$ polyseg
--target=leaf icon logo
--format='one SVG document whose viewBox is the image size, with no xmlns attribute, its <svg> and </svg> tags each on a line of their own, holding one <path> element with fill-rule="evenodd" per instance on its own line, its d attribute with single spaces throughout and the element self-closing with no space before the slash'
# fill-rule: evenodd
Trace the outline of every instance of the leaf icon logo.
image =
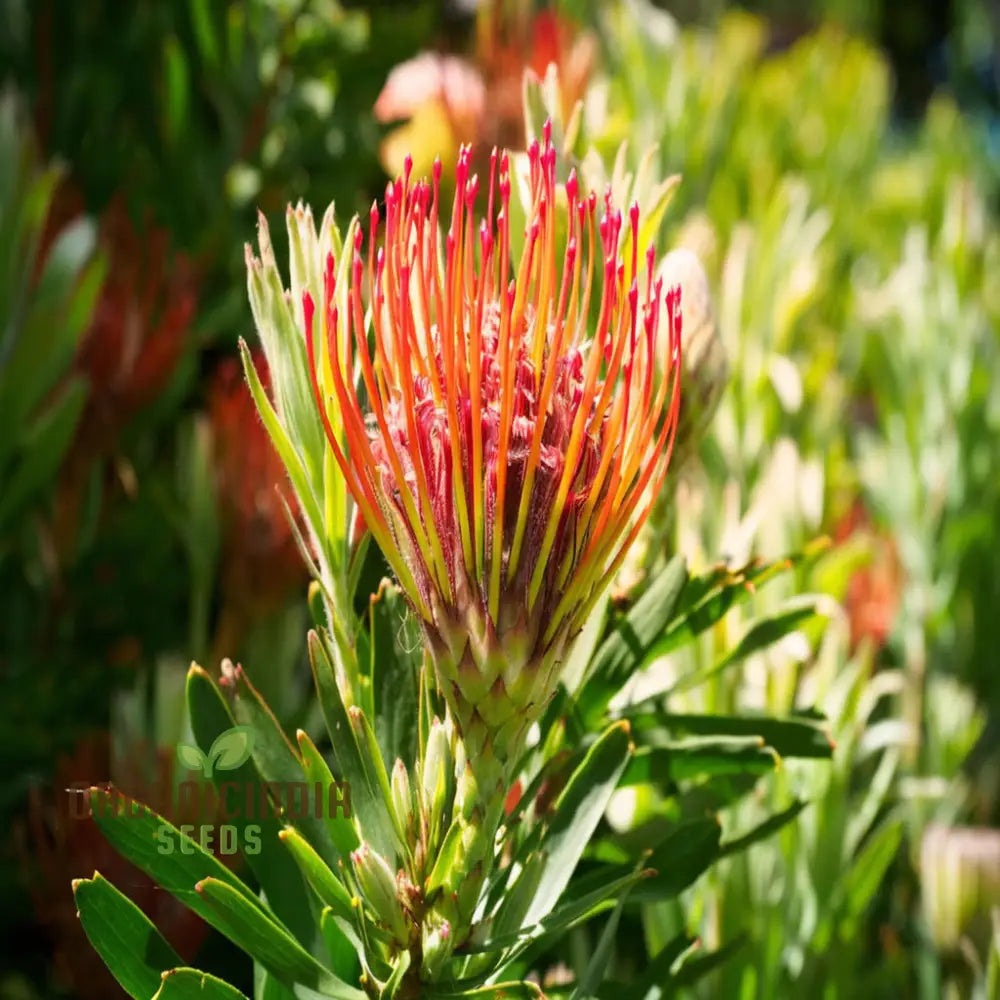
<svg viewBox="0 0 1000 1000">
<path fill-rule="evenodd" d="M 205 778 L 212 778 L 214 770 L 235 770 L 248 760 L 253 750 L 254 736 L 252 728 L 248 726 L 236 726 L 225 731 L 216 738 L 206 755 L 199 747 L 182 743 L 177 746 L 177 756 L 181 763 L 190 770 L 200 770 Z"/>
<path fill-rule="evenodd" d="M 209 760 L 197 746 L 180 743 L 177 747 L 177 756 L 182 765 L 190 770 L 201 770 L 206 777 L 211 777 L 212 768 Z"/>
<path fill-rule="evenodd" d="M 248 726 L 236 726 L 220 734 L 213 743 L 208 754 L 216 769 L 231 770 L 238 768 L 249 759 L 253 749 L 254 735 L 252 728 Z"/>
</svg>

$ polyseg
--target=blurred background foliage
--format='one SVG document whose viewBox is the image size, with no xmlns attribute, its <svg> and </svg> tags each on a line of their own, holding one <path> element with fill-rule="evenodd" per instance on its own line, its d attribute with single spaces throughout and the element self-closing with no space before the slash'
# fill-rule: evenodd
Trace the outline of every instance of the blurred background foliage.
<svg viewBox="0 0 1000 1000">
<path fill-rule="evenodd" d="M 727 834 L 807 799 L 798 821 L 699 878 L 680 903 L 646 907 L 622 921 L 619 968 L 635 962 L 636 929 L 650 963 L 683 931 L 715 948 L 744 936 L 744 945 L 688 995 L 738 997 L 1000 996 L 997 825 L 1000 821 L 1000 671 L 997 660 L 1000 526 L 1000 13 L 988 0 L 896 4 L 850 0 L 724 2 L 394 3 L 276 0 L 152 2 L 0 0 L 0 411 L 0 683 L 0 749 L 6 772 L 0 791 L 0 998 L 111 997 L 114 987 L 91 956 L 76 925 L 68 879 L 115 865 L 65 811 L 66 784 L 108 778 L 137 793 L 162 776 L 183 733 L 182 682 L 188 660 L 244 659 L 286 726 L 309 719 L 303 571 L 275 484 L 281 475 L 232 359 L 249 324 L 242 257 L 259 209 L 273 219 L 298 198 L 364 213 L 408 150 L 423 171 L 461 142 L 524 144 L 522 70 L 558 68 L 529 99 L 529 125 L 550 114 L 583 173 L 630 187 L 642 202 L 660 197 L 649 179 L 683 175 L 656 236 L 660 248 L 689 247 L 704 261 L 711 297 L 698 320 L 725 350 L 730 376 L 706 440 L 674 478 L 672 502 L 636 558 L 635 575 L 680 549 L 698 569 L 796 550 L 821 533 L 835 541 L 827 555 L 757 595 L 677 656 L 648 664 L 633 697 L 661 697 L 672 713 L 824 710 L 837 746 L 831 765 L 788 763 L 721 812 Z M 712 682 L 719 655 L 801 595 L 794 631 Z M 157 917 L 188 958 L 201 946 L 223 967 L 228 955 L 178 913 Z M 622 791 L 613 820 L 627 827 L 656 809 L 643 791 Z M 128 871 L 116 880 L 155 910 L 157 891 Z"/>
</svg>

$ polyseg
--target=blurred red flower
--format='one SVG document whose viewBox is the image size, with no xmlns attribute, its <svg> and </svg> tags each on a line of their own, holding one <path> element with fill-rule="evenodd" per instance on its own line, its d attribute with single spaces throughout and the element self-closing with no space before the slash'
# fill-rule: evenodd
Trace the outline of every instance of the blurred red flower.
<svg viewBox="0 0 1000 1000">
<path fill-rule="evenodd" d="M 208 413 L 213 435 L 214 476 L 222 524 L 223 591 L 226 602 L 251 617 L 280 607 L 308 575 L 278 490 L 286 481 L 285 469 L 262 423 L 237 359 L 228 359 L 219 366 L 213 378 L 208 397 Z M 269 379 L 264 355 L 257 354 L 254 362 L 267 390 Z"/>
<path fill-rule="evenodd" d="M 415 176 L 430 173 L 435 157 L 451 163 L 451 151 L 460 144 L 472 144 L 477 167 L 485 166 L 492 147 L 522 149 L 526 143 L 522 105 L 522 81 L 526 69 L 542 77 L 551 63 L 558 67 L 564 105 L 562 112 L 565 119 L 583 96 L 597 59 L 596 39 L 565 16 L 548 9 L 533 13 L 507 10 L 500 4 L 483 7 L 479 16 L 476 44 L 472 59 L 427 51 L 393 68 L 373 109 L 380 123 L 407 122 L 389 133 L 380 149 L 383 166 L 390 175 L 402 174 L 406 155 L 412 155 Z"/>
<path fill-rule="evenodd" d="M 835 541 L 842 542 L 860 535 L 867 540 L 871 553 L 870 562 L 852 572 L 843 601 L 849 618 L 851 648 L 855 648 L 868 637 L 878 649 L 885 645 L 892 631 L 899 608 L 902 579 L 902 572 L 895 541 L 891 535 L 876 526 L 864 502 L 858 498 L 838 524 L 834 532 Z"/>
</svg>

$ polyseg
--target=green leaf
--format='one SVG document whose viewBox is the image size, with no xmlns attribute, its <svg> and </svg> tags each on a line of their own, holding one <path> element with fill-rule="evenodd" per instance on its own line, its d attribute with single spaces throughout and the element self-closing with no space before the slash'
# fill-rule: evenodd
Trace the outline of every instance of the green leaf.
<svg viewBox="0 0 1000 1000">
<path fill-rule="evenodd" d="M 238 877 L 198 843 L 146 806 L 129 799 L 111 786 L 90 788 L 90 801 L 93 819 L 111 845 L 164 889 L 202 915 L 193 886 L 200 880 L 210 876 L 223 881 L 254 904 L 259 905 L 256 896 Z"/>
<path fill-rule="evenodd" d="M 788 607 L 774 614 L 760 618 L 750 624 L 737 644 L 715 664 L 706 670 L 681 678 L 670 689 L 669 694 L 675 694 L 692 688 L 718 675 L 741 661 L 779 641 L 798 627 L 818 615 L 819 598 L 798 598 L 794 606 Z"/>
<path fill-rule="evenodd" d="M 688 580 L 686 565 L 682 556 L 676 556 L 661 573 L 657 575 L 627 615 L 616 623 L 610 636 L 599 646 L 576 700 L 588 728 L 593 728 L 603 716 L 609 702 L 646 658 L 648 651 L 659 638 L 671 620 Z"/>
<path fill-rule="evenodd" d="M 402 952 L 395 962 L 392 974 L 379 994 L 379 1000 L 393 1000 L 401 987 L 403 979 L 411 964 L 411 955 L 409 950 Z"/>
<path fill-rule="evenodd" d="M 656 1000 L 663 995 L 664 984 L 670 981 L 672 970 L 681 958 L 700 947 L 699 939 L 690 937 L 685 933 L 681 933 L 671 940 L 653 957 L 636 983 L 625 988 L 623 998 L 620 987 L 616 990 L 604 989 L 600 991 L 600 997 L 610 1000 Z"/>
<path fill-rule="evenodd" d="M 667 789 L 676 782 L 708 776 L 749 773 L 758 774 L 774 771 L 779 761 L 777 754 L 759 736 L 744 737 L 698 737 L 637 748 L 621 781 L 622 786 L 650 784 L 662 789 Z"/>
<path fill-rule="evenodd" d="M 89 940 L 116 980 L 129 995 L 137 1000 L 148 1000 L 158 988 L 162 971 L 179 964 L 181 960 L 147 917 L 136 905 L 97 872 L 92 879 L 76 879 L 72 885 L 80 922 Z"/>
<path fill-rule="evenodd" d="M 668 982 L 663 996 L 668 997 L 676 994 L 679 989 L 690 987 L 721 966 L 746 944 L 746 936 L 740 936 L 717 950 L 703 954 L 694 954 L 681 965 Z"/>
<path fill-rule="evenodd" d="M 196 888 L 212 916 L 212 921 L 226 936 L 288 986 L 299 984 L 336 1000 L 367 1000 L 366 994 L 344 982 L 322 966 L 272 917 L 258 906 L 253 906 L 229 885 L 210 877 L 199 882 Z"/>
<path fill-rule="evenodd" d="M 692 820 L 677 827 L 648 857 L 645 865 L 655 871 L 655 875 L 644 880 L 634 891 L 633 898 L 639 901 L 661 901 L 673 898 L 689 886 L 714 863 L 720 853 L 721 828 L 717 820 L 712 818 Z"/>
<path fill-rule="evenodd" d="M 530 945 L 538 944 L 547 945 L 569 930 L 608 908 L 611 901 L 643 880 L 654 876 L 655 872 L 649 869 L 638 870 L 624 866 L 602 866 L 600 869 L 572 882 L 560 904 L 537 924 L 519 927 L 513 931 L 507 931 L 516 922 L 505 914 L 504 922 L 495 924 L 496 930 L 501 931 L 480 944 L 467 946 L 468 953 L 503 953 L 503 962 L 508 963 Z"/>
<path fill-rule="evenodd" d="M 705 737 L 758 737 L 782 757 L 811 758 L 829 758 L 833 755 L 834 744 L 823 721 L 803 716 L 784 717 L 675 714 L 669 712 L 665 699 L 653 698 L 631 706 L 621 713 L 634 724 L 639 739 L 645 744 L 667 746 L 678 733 L 688 733 Z"/>
<path fill-rule="evenodd" d="M 207 754 L 208 758 L 213 762 L 216 769 L 227 770 L 233 770 L 239 767 L 250 758 L 254 745 L 254 731 L 251 726 L 244 725 L 233 727 L 219 735 L 213 742 Z"/>
<path fill-rule="evenodd" d="M 763 821 L 741 836 L 727 841 L 722 844 L 720 850 L 720 856 L 727 856 L 744 850 L 756 843 L 768 838 L 790 823 L 794 821 L 808 804 L 807 800 L 795 800 L 789 807 Z"/>
<path fill-rule="evenodd" d="M 644 662 L 648 663 L 688 643 L 722 619 L 731 608 L 747 600 L 764 583 L 825 551 L 830 545 L 828 538 L 818 538 L 794 555 L 772 562 L 755 560 L 743 567 L 733 570 L 725 566 L 716 567 L 700 577 L 689 580 L 677 609 L 678 614 L 659 640 L 647 650 Z"/>
<path fill-rule="evenodd" d="M 463 834 L 469 825 L 460 814 L 456 814 L 453 819 L 438 850 L 434 865 L 426 881 L 425 893 L 431 899 L 437 892 L 449 879 L 463 848 Z"/>
<path fill-rule="evenodd" d="M 333 665 L 322 641 L 316 631 L 310 631 L 308 638 L 310 657 L 321 708 L 326 722 L 340 776 L 349 784 L 356 823 L 361 837 L 375 850 L 384 857 L 393 856 L 395 849 L 395 839 L 386 801 L 377 785 L 370 781 L 368 772 L 336 680 Z"/>
<path fill-rule="evenodd" d="M 247 1000 L 244 994 L 228 983 L 209 974 L 190 968 L 181 967 L 171 969 L 163 973 L 161 985 L 151 1000 Z"/>
<path fill-rule="evenodd" d="M 363 969 L 371 981 L 378 981 L 387 975 L 387 970 L 380 966 L 378 976 L 374 973 L 369 963 L 364 943 L 352 923 L 336 915 L 330 907 L 325 907 L 320 915 L 320 926 L 331 960 L 333 970 L 347 981 L 353 981 Z"/>
<path fill-rule="evenodd" d="M 532 852 L 518 859 L 520 868 L 511 884 L 509 872 L 497 873 L 495 887 L 496 899 L 488 897 L 483 912 L 488 912 L 495 906 L 491 921 L 491 933 L 482 950 L 496 950 L 504 945 L 494 943 L 511 937 L 511 943 L 520 937 L 524 923 L 524 917 L 536 893 L 541 876 L 545 868 L 545 856 L 537 852 Z"/>
<path fill-rule="evenodd" d="M 539 849 L 545 856 L 546 862 L 534 900 L 525 917 L 525 923 L 535 923 L 551 912 L 571 879 L 574 870 L 602 816 L 625 768 L 632 750 L 628 723 L 616 723 L 608 728 L 589 750 L 583 761 L 573 774 L 556 803 L 552 819 L 541 835 Z"/>
<path fill-rule="evenodd" d="M 593 992 L 605 976 L 615 942 L 619 922 L 628 893 L 627 888 L 618 898 L 617 903 L 607 923 L 598 940 L 592 956 L 582 976 L 578 981 L 572 995 L 572 1000 L 586 1000 Z"/>
<path fill-rule="evenodd" d="M 168 142 L 172 143 L 177 141 L 185 124 L 188 112 L 190 86 L 188 65 L 183 49 L 176 37 L 170 36 L 164 42 L 163 54 L 164 64 L 164 95 L 165 99 L 164 130 Z"/>
<path fill-rule="evenodd" d="M 313 492 L 308 472 L 269 399 L 258 374 L 250 351 L 245 341 L 240 338 L 239 347 L 247 382 L 262 420 L 272 442 L 288 474 L 307 521 L 313 526 L 322 525 L 323 519 L 319 505 Z"/>
<path fill-rule="evenodd" d="M 280 834 L 281 840 L 289 850 L 307 881 L 312 887 L 323 905 L 331 908 L 335 914 L 349 920 L 353 920 L 355 915 L 351 905 L 351 894 L 315 850 L 298 831 L 291 827 L 286 827 Z"/>
<path fill-rule="evenodd" d="M 372 680 L 373 712 L 375 731 L 384 761 L 390 764 L 398 758 L 408 761 L 416 760 L 418 743 L 418 711 L 419 699 L 418 676 L 423 654 L 423 647 L 417 623 L 409 612 L 401 591 L 387 580 L 383 580 L 378 591 L 370 600 L 370 612 L 372 643 L 370 672 Z"/>
<path fill-rule="evenodd" d="M 327 806 L 323 811 L 328 833 L 341 859 L 346 863 L 351 852 L 359 846 L 360 839 L 351 817 L 350 786 L 345 782 L 336 782 L 324 758 L 305 731 L 299 730 L 297 736 L 304 771 L 310 784 L 320 787 Z M 331 792 L 336 785 L 335 801 L 331 801 Z"/>
<path fill-rule="evenodd" d="M 252 760 L 263 780 L 282 786 L 286 792 L 286 800 L 294 799 L 294 804 L 298 806 L 294 815 L 287 815 L 286 819 L 302 830 L 328 864 L 336 863 L 336 855 L 326 827 L 319 817 L 327 810 L 328 802 L 316 802 L 316 787 L 305 780 L 307 776 L 296 746 L 287 737 L 280 723 L 242 668 L 238 665 L 227 679 L 226 690 L 230 695 L 233 715 L 243 725 L 235 727 L 252 735 Z"/>
<path fill-rule="evenodd" d="M 72 378 L 30 426 L 19 444 L 20 461 L 16 462 L 13 474 L 7 474 L 0 505 L 0 524 L 10 519 L 41 490 L 49 484 L 57 471 L 73 439 L 87 396 L 87 382 L 80 378 Z"/>
<path fill-rule="evenodd" d="M 837 892 L 844 899 L 848 915 L 856 920 L 868 908 L 899 848 L 903 834 L 903 825 L 899 820 L 885 823 L 870 838 L 842 878 Z"/>
<path fill-rule="evenodd" d="M 261 774 L 252 758 L 231 771 L 216 774 L 214 779 L 221 792 L 227 785 L 234 785 L 257 803 L 250 815 L 239 807 L 227 815 L 227 823 L 237 827 L 240 843 L 246 843 L 251 832 L 255 835 L 258 851 L 245 851 L 246 859 L 276 915 L 305 946 L 312 947 L 318 944 L 317 930 L 309 906 L 313 898 L 297 866 L 278 837 L 285 824 L 273 814 L 273 800 L 265 790 Z M 203 669 L 194 664 L 188 672 L 186 692 L 191 725 L 199 745 L 204 748 L 211 746 L 219 735 L 234 728 L 236 723 L 219 689 Z"/>
</svg>

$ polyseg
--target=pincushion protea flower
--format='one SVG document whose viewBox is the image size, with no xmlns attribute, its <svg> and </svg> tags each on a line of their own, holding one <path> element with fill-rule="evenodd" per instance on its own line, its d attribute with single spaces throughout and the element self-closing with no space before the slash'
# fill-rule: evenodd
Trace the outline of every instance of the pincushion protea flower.
<svg viewBox="0 0 1000 1000">
<path fill-rule="evenodd" d="M 500 806 L 509 763 L 555 690 L 557 671 L 567 649 L 637 533 L 666 475 L 678 415 L 681 329 L 680 292 L 656 280 L 653 248 L 639 256 L 637 205 L 624 215 L 605 197 L 581 193 L 574 173 L 559 185 L 549 128 L 529 150 L 532 199 L 522 252 L 512 263 L 511 179 L 508 155 L 494 152 L 485 194 L 486 215 L 477 222 L 478 178 L 470 175 L 470 149 L 459 152 L 450 227 L 444 235 L 439 228 L 439 164 L 431 182 L 412 182 L 410 167 L 386 190 L 384 236 L 377 238 L 381 213 L 373 206 L 367 250 L 357 229 L 349 267 L 327 257 L 322 303 L 303 293 L 302 308 L 313 387 L 328 439 L 364 520 L 382 549 L 422 624 L 440 686 L 461 731 L 480 797 Z M 358 369 L 360 386 L 344 374 Z"/>
</svg>

